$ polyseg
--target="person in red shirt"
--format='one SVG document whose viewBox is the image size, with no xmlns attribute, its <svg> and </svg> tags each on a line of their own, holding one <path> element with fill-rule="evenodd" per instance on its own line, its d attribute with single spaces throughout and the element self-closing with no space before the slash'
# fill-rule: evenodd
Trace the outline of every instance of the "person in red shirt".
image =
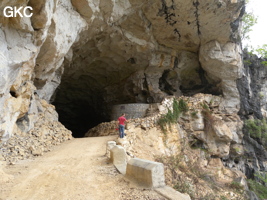
<svg viewBox="0 0 267 200">
<path fill-rule="evenodd" d="M 127 122 L 125 115 L 125 113 L 124 113 L 118 118 L 119 132 L 119 136 L 120 138 L 124 138 L 125 134 L 124 132 L 125 128 L 125 122 Z"/>
</svg>

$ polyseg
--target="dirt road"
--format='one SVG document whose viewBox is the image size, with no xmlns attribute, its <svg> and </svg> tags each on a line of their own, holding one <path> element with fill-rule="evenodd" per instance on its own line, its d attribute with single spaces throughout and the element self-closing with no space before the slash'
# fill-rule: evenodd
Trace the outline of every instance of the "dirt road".
<svg viewBox="0 0 267 200">
<path fill-rule="evenodd" d="M 153 191 L 140 188 L 129 181 L 116 171 L 112 164 L 107 162 L 105 155 L 106 151 L 106 142 L 110 140 L 114 140 L 116 136 L 107 136 L 109 137 L 86 138 L 74 139 L 66 142 L 58 146 L 52 151 L 45 154 L 33 160 L 22 161 L 15 165 L 12 165 L 4 169 L 5 172 L 14 176 L 10 181 L 0 185 L 0 200 L 118 200 L 135 200 L 135 199 L 160 200 L 165 199 Z"/>
</svg>

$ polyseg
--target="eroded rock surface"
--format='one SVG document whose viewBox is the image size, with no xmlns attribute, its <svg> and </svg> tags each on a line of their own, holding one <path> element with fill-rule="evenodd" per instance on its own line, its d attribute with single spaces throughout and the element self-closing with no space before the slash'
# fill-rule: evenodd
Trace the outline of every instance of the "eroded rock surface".
<svg viewBox="0 0 267 200">
<path fill-rule="evenodd" d="M 81 132 L 85 133 L 90 126 L 94 126 L 100 122 L 109 120 L 109 109 L 111 105 L 118 103 L 153 102 L 160 102 L 168 95 L 193 94 L 199 92 L 205 92 L 225 95 L 225 108 L 229 111 L 236 111 L 239 107 L 239 97 L 235 81 L 239 77 L 242 64 L 239 53 L 238 35 L 239 21 L 243 13 L 244 1 L 207 1 L 193 0 L 184 2 L 180 0 L 135 1 L 131 0 L 123 1 L 109 1 L 45 0 L 22 0 L 20 1 L 3 1 L 0 5 L 1 12 L 5 6 L 33 6 L 33 14 L 32 18 L 5 18 L 2 12 L 0 17 L 1 27 L 0 31 L 1 49 L 1 99 L 2 105 L 1 120 L 9 125 L 2 128 L 4 138 L 10 138 L 16 121 L 30 113 L 30 107 L 35 103 L 34 92 L 41 99 L 53 102 L 59 114 L 60 120 L 78 136 Z M 32 117 L 30 124 L 34 125 L 36 117 Z"/>
<path fill-rule="evenodd" d="M 87 130 L 103 121 L 109 121 L 110 105 L 126 103 L 161 103 L 168 95 L 179 96 L 184 95 L 191 96 L 201 93 L 214 94 L 202 97 L 214 111 L 210 118 L 215 121 L 211 129 L 206 130 L 205 119 L 200 111 L 201 105 L 196 103 L 197 119 L 190 116 L 182 116 L 180 134 L 190 134 L 197 145 L 210 150 L 210 154 L 215 158 L 208 162 L 202 158 L 202 165 L 214 167 L 223 159 L 228 159 L 229 153 L 238 148 L 237 154 L 240 158 L 243 154 L 241 146 L 243 137 L 241 129 L 242 123 L 236 114 L 243 105 L 237 86 L 237 80 L 246 75 L 243 71 L 239 34 L 239 23 L 244 11 L 244 0 L 187 0 L 127 0 L 123 1 L 83 0 L 29 0 L 9 1 L 5 0 L 0 3 L 0 111 L 0 130 L 2 159 L 13 163 L 14 159 L 24 159 L 31 155 L 40 155 L 51 148 L 51 146 L 72 138 L 71 133 L 60 122 L 73 132 L 73 137 L 83 137 Z M 5 6 L 28 6 L 33 6 L 33 16 L 29 18 L 5 18 L 2 12 Z M 137 120 L 131 124 L 139 134 L 146 130 L 151 133 L 157 130 L 155 122 L 160 115 L 150 117 L 148 121 Z M 148 146 L 157 146 L 159 152 L 165 151 L 163 137 L 159 141 L 155 135 L 150 134 L 151 141 L 145 140 L 144 136 L 138 136 L 141 141 L 145 141 Z M 110 134 L 104 127 L 106 126 L 115 130 L 114 125 L 102 125 L 102 135 Z M 237 164 L 233 162 L 231 167 L 244 170 L 241 159 Z M 88 133 L 88 137 L 99 135 L 95 130 Z M 175 140 L 164 141 L 173 145 Z M 264 97 L 262 105 L 267 104 Z"/>
<path fill-rule="evenodd" d="M 146 118 L 129 120 L 126 130 L 127 136 L 122 139 L 118 138 L 116 142 L 125 148 L 128 156 L 128 161 L 132 158 L 140 158 L 150 160 L 155 160 L 159 162 L 163 162 L 165 166 L 165 173 L 167 184 L 179 190 L 177 191 L 189 193 L 191 197 L 200 198 L 208 196 L 214 199 L 222 196 L 237 199 L 240 194 L 232 192 L 232 197 L 228 196 L 231 194 L 230 189 L 222 188 L 230 184 L 234 181 L 245 187 L 246 187 L 245 175 L 246 171 L 244 164 L 246 159 L 242 143 L 243 142 L 242 125 L 243 123 L 237 114 L 233 115 L 226 114 L 220 108 L 220 104 L 224 104 L 223 98 L 211 95 L 199 94 L 190 97 L 180 97 L 188 103 L 189 110 L 181 115 L 177 123 L 166 125 L 166 131 L 163 132 L 155 119 L 159 119 L 160 115 L 151 116 Z M 88 135 L 98 132 L 113 135 L 114 133 L 118 135 L 118 131 L 114 131 L 115 122 L 101 124 L 88 132 Z M 168 108 L 172 109 L 173 98 L 166 98 L 160 106 L 159 104 L 161 114 L 168 112 Z M 236 161 L 227 163 L 225 160 L 230 157 Z M 190 189 L 183 190 L 183 187 L 190 184 Z M 209 117 L 205 112 L 209 109 Z M 214 187 L 209 187 L 210 183 Z M 227 167 L 232 164 L 231 168 Z"/>
</svg>

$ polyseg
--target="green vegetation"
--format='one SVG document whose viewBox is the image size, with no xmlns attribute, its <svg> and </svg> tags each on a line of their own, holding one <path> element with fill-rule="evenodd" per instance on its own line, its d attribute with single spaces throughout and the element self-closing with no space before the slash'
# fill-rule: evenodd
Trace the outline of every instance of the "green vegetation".
<svg viewBox="0 0 267 200">
<path fill-rule="evenodd" d="M 262 98 L 263 100 L 264 96 L 263 92 L 259 92 L 259 96 L 261 100 Z"/>
<path fill-rule="evenodd" d="M 248 54 L 252 56 L 252 55 L 256 55 L 260 58 L 264 60 L 260 62 L 262 63 L 261 64 L 265 66 L 267 66 L 267 60 L 266 62 L 267 56 L 267 44 L 263 44 L 262 46 L 258 46 L 258 47 L 259 48 L 255 49 L 252 47 L 251 46 L 249 51 L 247 47 L 246 48 L 246 52 L 247 50 Z M 244 63 L 249 65 L 253 63 L 252 62 L 251 60 L 244 60 Z"/>
<path fill-rule="evenodd" d="M 258 55 L 262 58 L 267 58 L 267 44 L 265 44 L 263 45 L 257 49 L 255 50 Z"/>
<path fill-rule="evenodd" d="M 228 200 L 227 197 L 223 196 L 220 196 L 220 200 Z"/>
<path fill-rule="evenodd" d="M 249 34 L 253 29 L 252 28 L 256 23 L 257 25 L 257 16 L 255 16 L 253 12 L 248 12 L 246 11 L 243 16 L 241 20 L 242 24 L 241 29 L 241 40 L 248 40 L 250 39 Z M 246 4 L 250 3 L 249 2 L 249 0 L 246 0 Z"/>
<path fill-rule="evenodd" d="M 257 16 L 255 16 L 253 12 L 245 12 L 242 18 L 241 37 L 241 41 L 245 40 L 249 41 L 250 39 L 249 34 L 253 29 L 253 27 L 256 23 L 257 25 Z M 251 46 L 247 45 L 245 47 L 250 55 L 257 55 L 262 59 L 267 59 L 267 44 L 263 44 L 262 46 L 258 46 L 257 49 L 255 49 Z M 249 65 L 253 63 L 249 60 L 244 60 L 244 63 Z M 260 63 L 263 64 L 265 66 L 267 66 L 267 61 L 265 60 L 264 60 Z M 248 0 L 245 2 L 247 3 L 250 1 Z M 251 50 L 248 50 L 249 49 Z"/>
<path fill-rule="evenodd" d="M 259 142 L 265 147 L 263 148 L 267 148 L 267 123 L 265 118 L 261 119 L 263 120 L 255 119 L 250 119 L 246 121 L 245 122 L 245 127 L 252 138 L 253 138 Z"/>
<path fill-rule="evenodd" d="M 262 144 L 265 149 L 267 149 L 267 123 L 265 118 L 261 119 L 263 120 L 255 119 L 250 119 L 246 121 L 245 120 L 245 125 L 244 125 L 251 137 L 258 141 L 261 145 Z M 260 181 L 249 179 L 248 182 L 249 189 L 255 193 L 260 199 L 266 199 L 267 197 L 267 173 L 256 173 L 254 174 Z"/>
<path fill-rule="evenodd" d="M 261 180 L 261 182 L 265 185 L 267 185 L 267 172 L 262 172 L 264 173 L 256 173 L 255 176 Z"/>
<path fill-rule="evenodd" d="M 203 110 L 210 111 L 209 107 L 206 103 L 202 103 L 201 105 L 203 109 Z"/>
<path fill-rule="evenodd" d="M 186 112 L 189 110 L 188 105 L 183 99 L 180 99 L 178 103 L 178 108 L 180 111 L 185 113 Z"/>
<path fill-rule="evenodd" d="M 255 193 L 261 200 L 266 199 L 267 199 L 267 173 L 261 173 L 263 174 L 257 173 L 256 172 L 256 177 L 258 177 L 261 181 L 262 182 L 258 182 L 254 180 L 250 179 L 248 179 L 248 183 L 249 189 Z"/>
<path fill-rule="evenodd" d="M 198 111 L 195 111 L 191 112 L 191 117 L 194 118 L 198 118 L 197 113 L 198 115 Z"/>
<path fill-rule="evenodd" d="M 265 44 L 263 45 L 257 49 L 255 50 L 260 57 L 260 58 L 265 59 L 267 59 L 267 44 Z M 267 66 L 267 60 L 266 62 L 265 60 L 260 63 L 263 64 L 265 66 Z"/>
<path fill-rule="evenodd" d="M 166 126 L 169 125 L 176 123 L 181 113 L 184 113 L 188 111 L 189 109 L 187 103 L 182 99 L 179 100 L 179 102 L 175 99 L 173 100 L 172 111 L 169 108 L 167 114 L 163 115 L 158 121 L 158 123 L 160 126 L 163 132 L 166 134 Z"/>
<path fill-rule="evenodd" d="M 249 60 L 244 60 L 244 63 L 248 65 L 251 65 L 253 63 Z"/>
<path fill-rule="evenodd" d="M 242 185 L 238 182 L 233 181 L 230 185 L 229 183 L 229 187 L 238 191 L 243 191 L 244 190 L 244 186 Z"/>
<path fill-rule="evenodd" d="M 257 17 L 251 12 L 249 13 L 247 12 L 243 15 L 242 20 L 241 36 L 241 40 L 247 39 L 248 40 L 250 39 L 249 34 L 253 29 L 252 28 L 257 22 Z"/>
</svg>

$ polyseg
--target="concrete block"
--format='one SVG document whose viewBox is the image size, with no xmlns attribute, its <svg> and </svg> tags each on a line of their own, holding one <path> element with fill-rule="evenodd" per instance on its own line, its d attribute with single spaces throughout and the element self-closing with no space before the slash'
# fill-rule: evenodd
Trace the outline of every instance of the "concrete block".
<svg viewBox="0 0 267 200">
<path fill-rule="evenodd" d="M 154 188 L 161 187 L 165 186 L 164 166 L 162 163 L 155 162 L 147 160 L 137 158 L 133 158 L 128 162 L 126 170 L 126 175 L 127 177 L 135 179 L 138 183 L 143 185 L 147 187 Z"/>
<path fill-rule="evenodd" d="M 169 200 L 191 200 L 190 196 L 188 194 L 184 194 L 179 192 L 172 188 L 168 186 L 164 186 L 166 187 L 156 188 L 155 191 L 157 192 L 161 195 L 168 199 Z"/>
<path fill-rule="evenodd" d="M 126 167 L 127 163 L 126 158 L 126 153 L 125 149 L 121 146 L 119 145 L 117 145 L 113 147 L 110 152 L 110 159 L 111 161 L 117 169 L 121 174 L 125 174 L 126 172 Z"/>
<path fill-rule="evenodd" d="M 116 147 L 116 142 L 114 141 L 108 141 L 106 145 L 106 155 L 109 159 L 110 157 L 110 151 L 115 145 Z"/>
</svg>

